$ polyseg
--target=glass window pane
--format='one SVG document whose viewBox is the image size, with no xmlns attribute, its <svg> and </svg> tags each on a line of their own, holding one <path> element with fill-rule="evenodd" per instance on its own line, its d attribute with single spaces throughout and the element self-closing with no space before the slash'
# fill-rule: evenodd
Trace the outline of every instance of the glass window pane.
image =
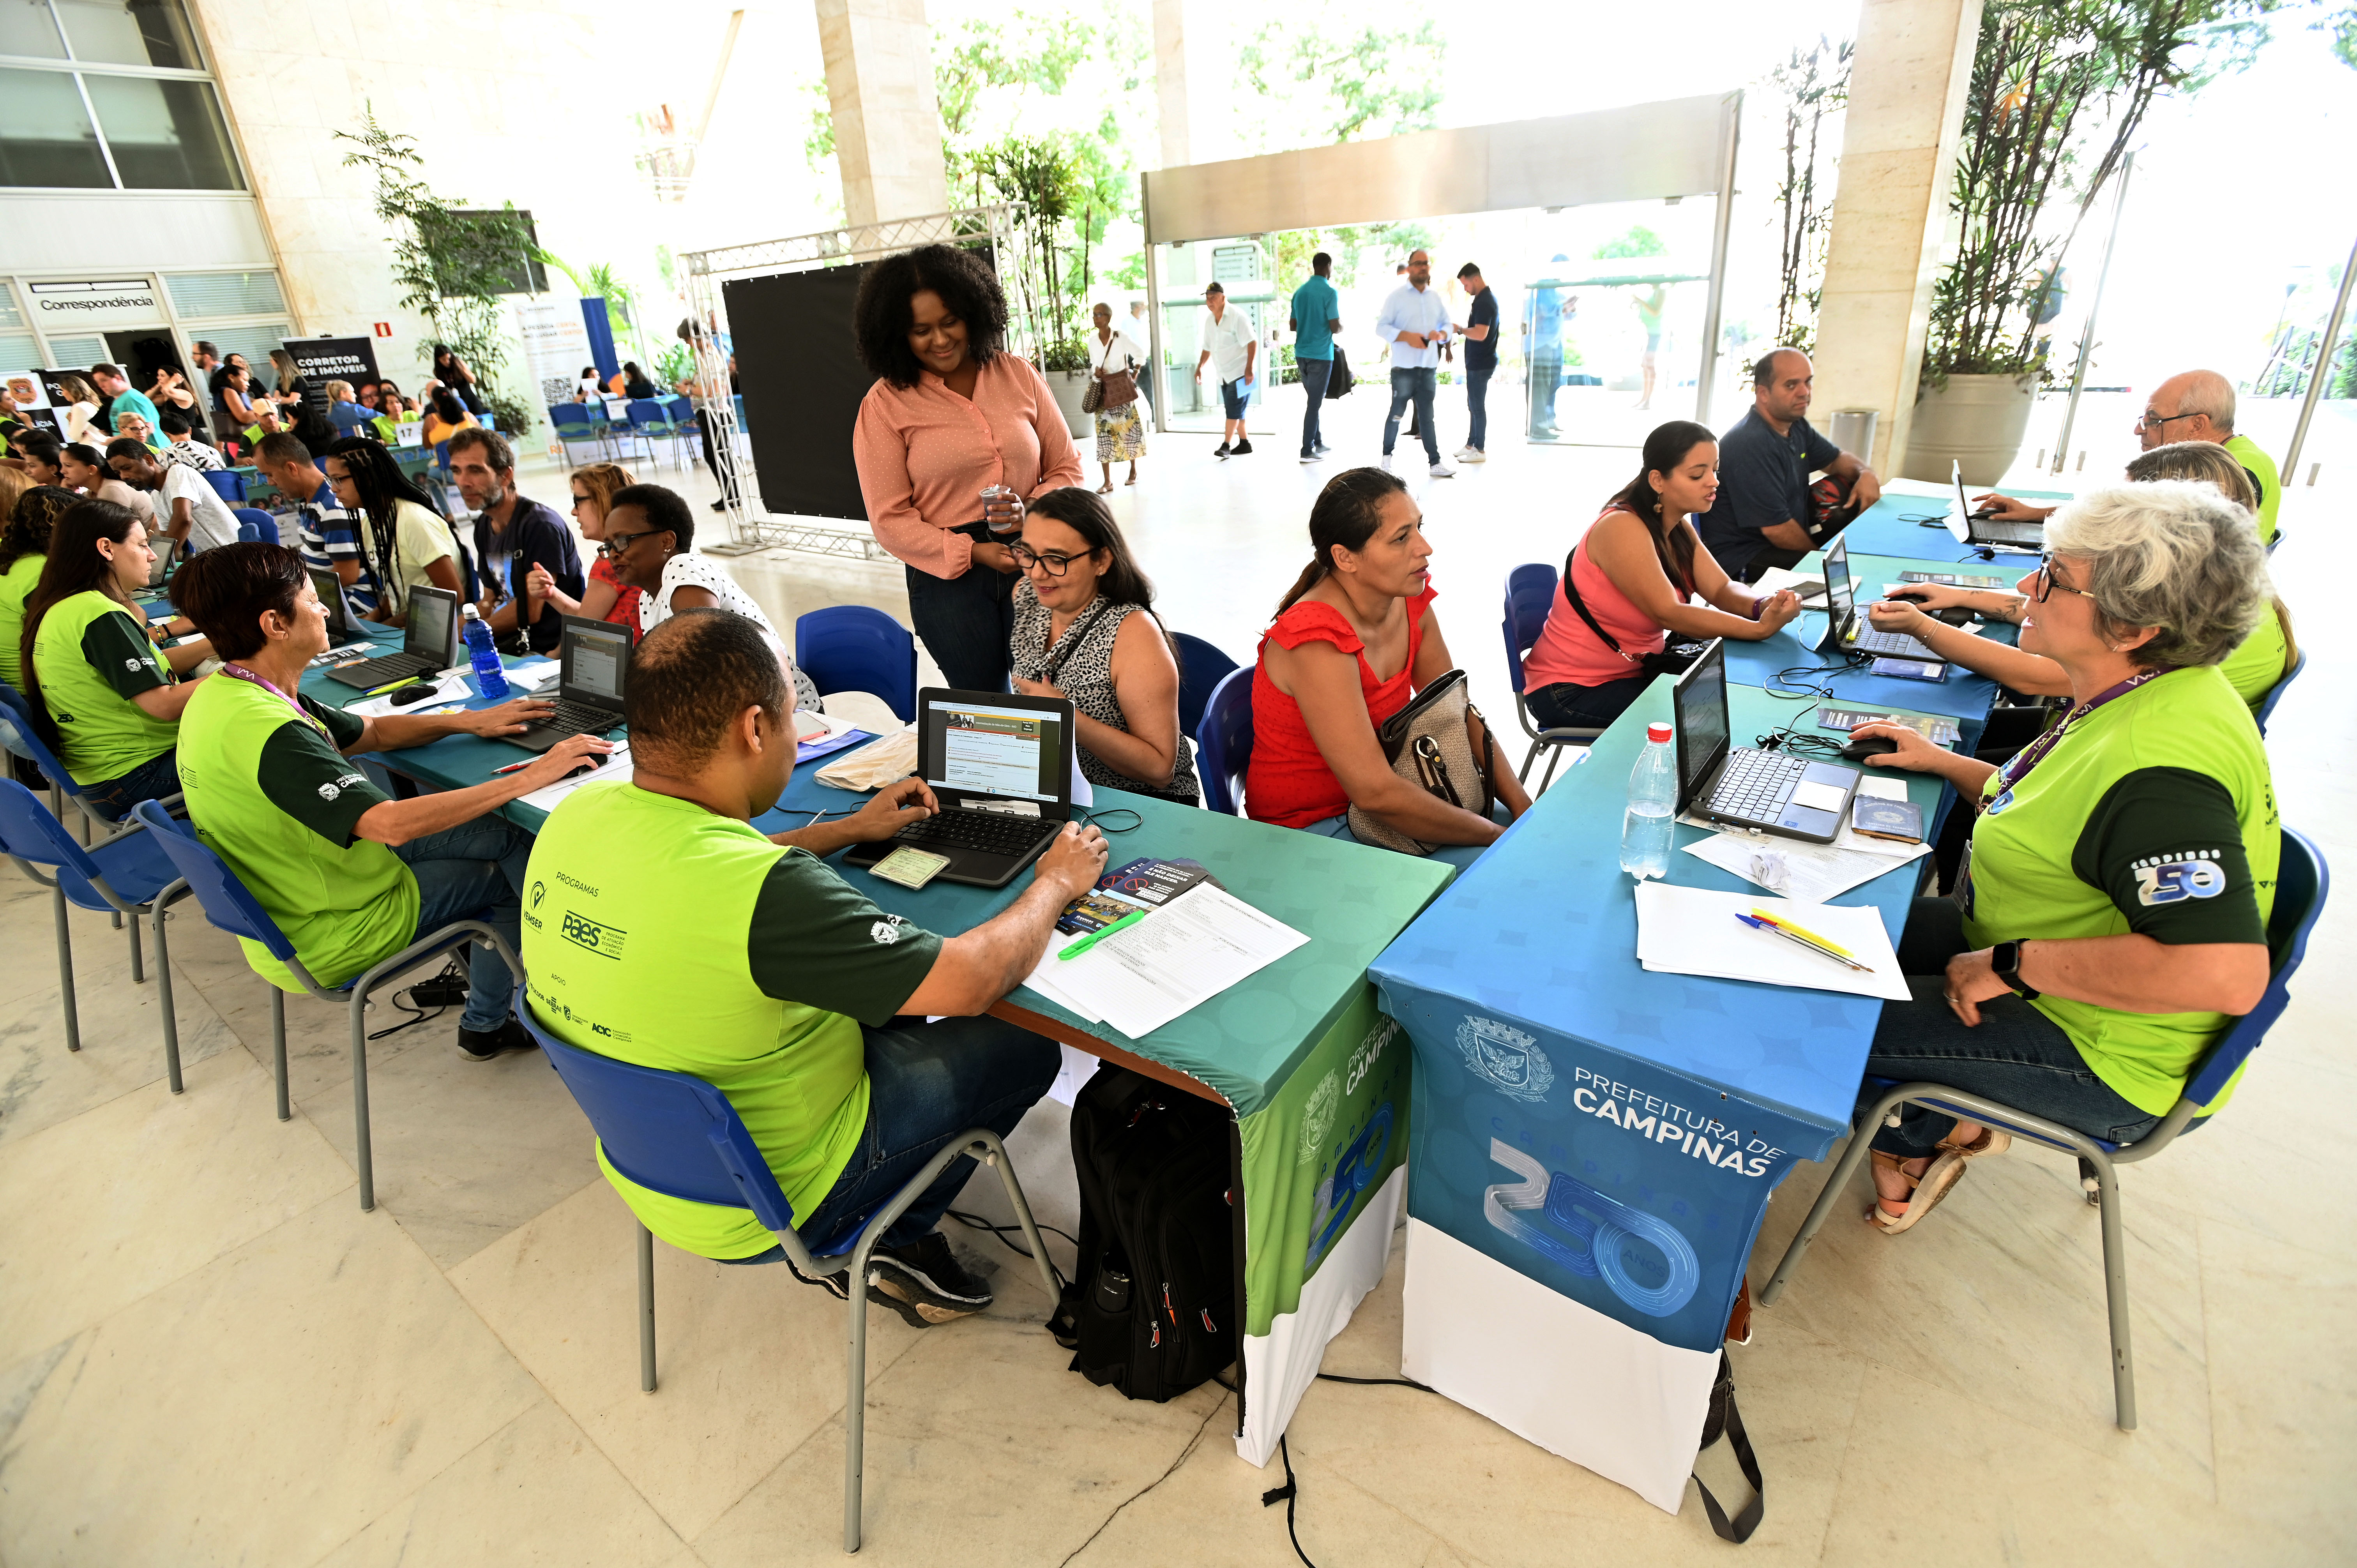
<svg viewBox="0 0 2357 1568">
<path fill-rule="evenodd" d="M 34 187 L 111 188 L 113 184 L 71 73 L 0 69 L 0 186 Z"/>
<path fill-rule="evenodd" d="M 198 81 L 93 75 L 83 78 L 124 188 L 244 189 L 211 85 Z"/>
<path fill-rule="evenodd" d="M 46 0 L 0 0 L 0 54 L 45 59 L 62 58 L 66 54 Z"/>
<path fill-rule="evenodd" d="M 175 313 L 185 320 L 275 313 L 285 309 L 283 295 L 274 271 L 167 274 L 164 280 L 170 292 Z"/>
<path fill-rule="evenodd" d="M 57 0 L 57 8 L 76 59 L 86 61 L 187 69 L 198 69 L 200 63 L 181 0 Z"/>
</svg>

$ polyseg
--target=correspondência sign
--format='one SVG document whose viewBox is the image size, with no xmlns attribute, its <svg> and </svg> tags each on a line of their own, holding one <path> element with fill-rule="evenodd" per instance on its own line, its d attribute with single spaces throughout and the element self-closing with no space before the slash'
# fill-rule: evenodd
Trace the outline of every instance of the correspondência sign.
<svg viewBox="0 0 2357 1568">
<path fill-rule="evenodd" d="M 160 320 L 163 313 L 151 280 L 143 278 L 30 283 L 27 287 L 35 316 L 45 331 L 67 330 L 76 327 L 97 328 L 148 325 Z"/>
</svg>

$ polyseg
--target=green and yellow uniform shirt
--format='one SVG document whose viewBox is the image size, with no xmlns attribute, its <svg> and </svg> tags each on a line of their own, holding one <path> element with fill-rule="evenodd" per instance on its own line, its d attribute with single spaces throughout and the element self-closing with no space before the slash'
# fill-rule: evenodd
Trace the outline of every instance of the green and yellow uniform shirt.
<svg viewBox="0 0 2357 1568">
<path fill-rule="evenodd" d="M 44 569 L 46 555 L 32 554 L 19 557 L 0 576 L 0 680 L 21 693 L 25 685 L 20 657 L 25 606 Z"/>
<path fill-rule="evenodd" d="M 2221 445 L 2241 464 L 2257 483 L 2259 497 L 2256 526 L 2263 542 L 2271 544 L 2275 542 L 2281 491 L 2281 482 L 2275 462 L 2248 436 L 2234 435 Z"/>
<path fill-rule="evenodd" d="M 152 717 L 132 699 L 144 693 L 178 684 L 178 678 L 158 656 L 140 616 L 95 588 L 60 600 L 43 616 L 32 652 L 44 703 L 60 735 L 59 757 L 77 784 L 92 785 L 113 781 L 174 747 L 178 724 Z"/>
<path fill-rule="evenodd" d="M 299 712 L 269 688 L 222 674 L 204 682 L 184 710 L 176 760 L 189 816 L 201 840 L 231 867 L 293 943 L 305 968 L 324 987 L 336 988 L 409 944 L 415 937 L 421 899 L 414 875 L 388 846 L 353 836 L 359 819 L 386 798 L 340 749 L 358 741 L 365 725 L 361 719 L 302 697 Z M 301 992 L 300 983 L 258 942 L 242 942 L 253 971 L 284 990 Z"/>
<path fill-rule="evenodd" d="M 692 1074 L 720 1089 L 769 1162 L 798 1222 L 817 1208 L 850 1161 L 866 1121 L 869 1094 L 861 1024 L 880 1026 L 896 1015 L 931 971 L 941 939 L 879 910 L 815 856 L 772 843 L 748 823 L 619 781 L 586 787 L 566 799 L 541 829 L 530 863 L 521 935 L 532 1004 L 539 1023 L 562 1042 L 634 1064 Z M 695 1203 L 646 1190 L 618 1172 L 599 1148 L 600 1167 L 642 1223 L 673 1246 L 718 1260 L 753 1256 L 776 1243 L 748 1209 Z"/>
<path fill-rule="evenodd" d="M 2058 744 L 2017 784 L 1991 800 L 1975 825 L 1962 895 L 1966 940 L 1978 949 L 2004 940 L 2074 939 L 2137 932 L 2168 945 L 2265 942 L 2276 884 L 2281 834 L 2268 762 L 2248 709 L 2215 667 L 2202 667 L 2165 673 L 2073 722 Z M 2167 1113 L 2201 1056 L 2233 1021 L 2219 1013 L 2140 1014 L 2043 994 L 2029 1004 L 2065 1031 L 2096 1076 L 2125 1099 L 2153 1115 Z M 2232 1083 L 2210 1109 L 2230 1098 Z"/>
<path fill-rule="evenodd" d="M 2276 606 L 2270 601 L 2258 625 L 2219 666 L 2230 683 L 2248 706 L 2255 709 L 2286 674 L 2288 647 Z"/>
</svg>

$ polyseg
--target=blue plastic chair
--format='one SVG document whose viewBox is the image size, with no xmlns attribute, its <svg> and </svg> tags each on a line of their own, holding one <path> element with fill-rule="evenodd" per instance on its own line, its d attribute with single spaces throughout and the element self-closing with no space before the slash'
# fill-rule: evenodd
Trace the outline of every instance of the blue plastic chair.
<svg viewBox="0 0 2357 1568">
<path fill-rule="evenodd" d="M 796 619 L 794 657 L 797 666 L 809 675 L 822 696 L 837 692 L 866 692 L 881 698 L 904 723 L 914 720 L 916 710 L 917 657 L 914 635 L 884 612 L 867 606 L 843 605 L 808 612 Z"/>
<path fill-rule="evenodd" d="M 1198 765 L 1203 789 L 1204 804 L 1208 809 L 1243 817 L 1244 785 L 1254 742 L 1252 702 L 1254 666 L 1242 666 L 1222 678 L 1209 697 L 1197 732 Z"/>
<path fill-rule="evenodd" d="M 91 823 L 113 831 L 119 828 L 123 820 L 108 817 L 94 807 L 61 762 L 43 741 L 32 724 L 29 699 L 11 686 L 0 682 L 0 748 L 31 762 L 50 783 L 52 813 L 63 820 L 63 804 L 70 800 L 84 816 L 84 845 L 90 842 Z"/>
<path fill-rule="evenodd" d="M 0 779 L 0 850 L 33 881 L 52 890 L 61 1002 L 69 1051 L 81 1048 L 68 903 L 122 918 L 129 932 L 133 983 L 145 982 L 138 922 L 143 916 L 154 921 L 158 995 L 168 1082 L 174 1094 L 183 1088 L 163 910 L 188 890 L 152 834 L 136 825 L 85 849 L 22 782 Z"/>
<path fill-rule="evenodd" d="M 590 446 L 597 447 L 600 460 L 604 457 L 608 433 L 602 408 L 578 403 L 550 405 L 548 412 L 552 426 L 570 465 L 575 446 Z"/>
<path fill-rule="evenodd" d="M 240 475 L 233 469 L 204 470 L 203 477 L 224 502 L 233 508 L 242 507 L 245 500 L 244 484 Z"/>
<path fill-rule="evenodd" d="M 2329 869 L 2320 853 L 2307 837 L 2287 827 L 2282 829 L 2280 870 L 2267 930 L 2272 975 L 2261 1000 L 2216 1041 L 2181 1090 L 2179 1100 L 2155 1128 L 2132 1145 L 2115 1144 L 1975 1094 L 1925 1081 L 1895 1084 L 1875 1078 L 1865 1082 L 1885 1089 L 1864 1117 L 1759 1301 L 1763 1307 L 1776 1301 L 1822 1224 L 1845 1199 L 1849 1182 L 1870 1151 L 1869 1131 L 1894 1120 L 1898 1106 L 1911 1102 L 1991 1126 L 2076 1155 L 2089 1202 L 2099 1207 L 2115 1386 L 2115 1420 L 2124 1432 L 2136 1427 L 2120 1194 L 2115 1166 L 2149 1158 L 2209 1118 L 2207 1108 L 2226 1088 L 2287 1004 L 2287 983 L 2299 965 L 2329 891 Z"/>
<path fill-rule="evenodd" d="M 350 1026 L 356 1148 L 361 1207 L 364 1212 L 374 1208 L 371 1120 L 368 1090 L 366 1005 L 372 993 L 412 969 L 479 940 L 494 948 L 513 976 L 523 975 L 522 961 L 500 935 L 483 918 L 455 921 L 424 937 L 339 987 L 324 987 L 310 975 L 285 934 L 241 880 L 214 852 L 198 839 L 191 824 L 167 817 L 153 801 L 135 807 L 134 816 L 145 826 L 197 897 L 210 924 L 234 936 L 256 941 L 289 970 L 311 995 L 322 1001 L 348 1004 Z M 273 1059 L 278 1120 L 290 1119 L 285 1028 L 285 990 L 272 983 Z"/>
<path fill-rule="evenodd" d="M 675 466 L 683 466 L 681 452 L 682 433 L 662 403 L 654 399 L 637 399 L 628 402 L 626 408 L 630 429 L 647 444 L 651 461 L 653 456 L 652 442 L 658 438 L 672 441 Z"/>
<path fill-rule="evenodd" d="M 997 1169 L 1048 1297 L 1057 1300 L 1060 1290 L 1023 1190 L 999 1136 L 986 1128 L 970 1129 L 943 1148 L 885 1203 L 840 1237 L 813 1250 L 797 1233 L 790 1206 L 764 1156 L 728 1100 L 717 1088 L 689 1074 L 639 1066 L 574 1047 L 552 1036 L 536 1017 L 527 989 L 520 987 L 513 1009 L 589 1120 L 608 1163 L 629 1179 L 652 1191 L 698 1203 L 747 1209 L 775 1237 L 795 1270 L 813 1281 L 844 1273 L 871 1288 L 870 1254 L 890 1227 L 955 1158 L 972 1156 Z M 866 1368 L 866 1301 L 865 1288 L 848 1291 L 848 1385 L 845 1407 L 845 1549 L 860 1549 Z M 639 1224 L 637 1240 L 642 1391 L 656 1390 L 652 1235 Z"/>
<path fill-rule="evenodd" d="M 279 542 L 279 532 L 276 521 L 270 513 L 255 508 L 240 507 L 233 510 L 239 524 L 238 537 L 240 542 Z"/>
<path fill-rule="evenodd" d="M 1178 707 L 1182 734 L 1196 737 L 1211 696 L 1219 682 L 1239 667 L 1224 651 L 1202 639 L 1180 632 L 1170 634 L 1179 651 L 1181 663 Z"/>
<path fill-rule="evenodd" d="M 2255 718 L 2261 735 L 2265 737 L 2269 718 L 2287 689 L 2303 671 L 2308 661 L 2308 651 L 2304 648 L 2299 650 L 2292 666 L 2270 689 L 2255 712 Z"/>
<path fill-rule="evenodd" d="M 1528 773 L 1542 747 L 1547 750 L 1550 763 L 1534 797 L 1548 788 L 1566 747 L 1589 746 L 1605 732 L 1602 727 L 1541 727 L 1534 723 L 1523 694 L 1524 683 L 1523 659 L 1544 629 L 1556 593 L 1558 574 L 1551 564 L 1524 564 L 1511 570 L 1506 578 L 1501 628 L 1518 721 L 1531 743 L 1518 774 L 1518 781 L 1527 782 Z"/>
</svg>

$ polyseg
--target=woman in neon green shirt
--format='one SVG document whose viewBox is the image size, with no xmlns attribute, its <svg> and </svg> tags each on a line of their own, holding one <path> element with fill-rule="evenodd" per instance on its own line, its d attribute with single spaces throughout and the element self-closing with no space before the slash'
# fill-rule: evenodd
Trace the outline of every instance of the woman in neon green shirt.
<svg viewBox="0 0 2357 1568">
<path fill-rule="evenodd" d="M 65 510 L 54 527 L 40 580 L 27 601 L 19 655 L 36 721 L 92 808 L 118 821 L 140 801 L 178 792 L 173 754 L 180 714 L 199 683 L 180 677 L 212 654 L 202 638 L 160 651 L 150 638 L 145 616 L 131 596 L 148 583 L 155 558 L 142 524 L 128 510 L 111 501 L 84 498 Z"/>
<path fill-rule="evenodd" d="M 56 520 L 81 498 L 60 487 L 38 486 L 27 489 L 16 499 L 0 532 L 0 680 L 21 692 L 24 685 L 20 649 L 26 606 L 43 572 Z"/>
<path fill-rule="evenodd" d="M 2138 1139 L 2169 1111 L 2208 1047 L 2261 997 L 2271 975 L 2266 935 L 2281 838 L 2266 756 L 2247 709 L 2217 667 L 2257 624 L 2271 591 L 2262 546 L 2247 517 L 2209 485 L 2167 480 L 2098 490 L 2061 509 L 2048 524 L 2049 558 L 2023 580 L 2022 650 L 2059 664 L 2076 703 L 2067 716 L 2001 768 L 1937 747 L 1907 727 L 1874 723 L 1855 733 L 1889 737 L 1899 748 L 1870 764 L 1937 773 L 1979 811 L 1953 899 L 1917 899 L 1898 951 L 1913 999 L 1885 1005 L 1865 1069 L 1868 1078 L 1939 1083 L 1988 1097 L 2116 1143 Z M 1892 1234 L 1913 1225 L 1960 1178 L 1968 1159 L 2002 1151 L 2007 1135 L 1913 1106 L 1874 1135 L 1875 1225 Z"/>
</svg>

